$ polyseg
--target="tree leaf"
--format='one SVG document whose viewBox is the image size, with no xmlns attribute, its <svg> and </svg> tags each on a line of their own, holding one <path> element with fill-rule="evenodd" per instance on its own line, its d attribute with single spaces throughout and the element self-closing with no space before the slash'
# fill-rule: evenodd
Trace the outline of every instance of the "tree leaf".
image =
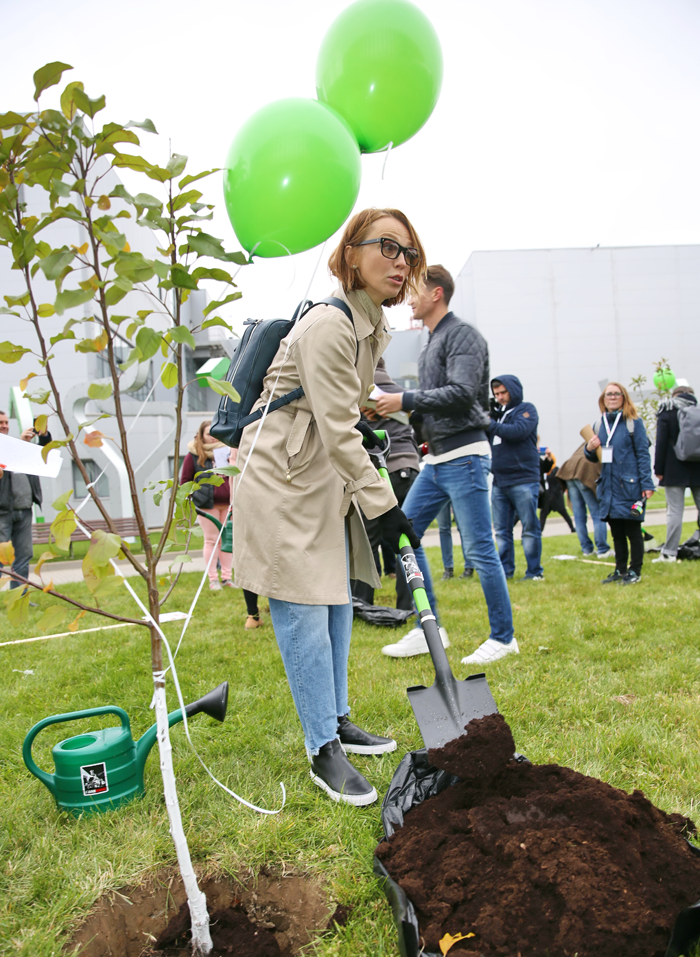
<svg viewBox="0 0 700 957">
<path fill-rule="evenodd" d="M 91 448 L 100 448 L 104 445 L 102 440 L 107 437 L 98 430 L 92 430 L 94 431 L 87 432 L 83 441 L 85 445 Z"/>
<path fill-rule="evenodd" d="M 6 613 L 8 619 L 13 626 L 17 626 L 26 623 L 29 613 L 29 603 L 30 599 L 28 589 L 17 588 L 12 590 L 8 599 Z M 13 592 L 19 592 L 21 597 L 14 599 Z"/>
<path fill-rule="evenodd" d="M 67 626 L 69 631 L 74 632 L 78 632 L 80 619 L 82 619 L 86 614 L 85 610 L 81 610 L 73 621 Z"/>
<path fill-rule="evenodd" d="M 36 626 L 39 631 L 48 632 L 62 624 L 66 617 L 68 610 L 65 604 L 54 604 L 47 607 Z"/>
<path fill-rule="evenodd" d="M 215 168 L 213 169 L 184 177 L 178 184 L 179 189 L 184 189 L 188 185 L 200 179 L 208 176 L 216 172 L 219 172 L 221 168 Z"/>
<path fill-rule="evenodd" d="M 36 373 L 31 372 L 27 376 L 20 380 L 19 385 L 22 392 L 26 391 L 27 385 L 32 378 L 37 377 Z"/>
<path fill-rule="evenodd" d="M 218 301 L 213 301 L 207 304 L 203 311 L 203 315 L 206 316 L 211 312 L 220 307 L 240 298 L 241 298 L 242 294 L 241 292 L 236 292 L 231 294 L 230 294 L 223 299 Z"/>
<path fill-rule="evenodd" d="M 136 346 L 140 351 L 143 360 L 151 358 L 157 351 L 160 346 L 161 340 L 161 334 L 147 327 L 142 327 L 138 332 L 136 336 Z"/>
<path fill-rule="evenodd" d="M 147 208 L 154 208 L 162 211 L 163 203 L 151 194 L 140 192 L 133 197 L 134 204 L 140 206 Z"/>
<path fill-rule="evenodd" d="M 65 442 L 54 440 L 44 445 L 41 449 L 41 457 L 46 464 L 50 451 L 54 449 L 63 447 L 65 444 Z"/>
<path fill-rule="evenodd" d="M 10 111 L 4 114 L 0 114 L 0 129 L 8 129 L 13 127 L 26 125 L 28 115 L 26 116 L 17 113 L 13 111 Z"/>
<path fill-rule="evenodd" d="M 82 89 L 75 88 L 72 95 L 75 105 L 86 114 L 92 118 L 105 107 L 106 103 L 105 94 L 94 99 L 90 98 Z"/>
<path fill-rule="evenodd" d="M 108 565 L 111 559 L 117 556 L 121 548 L 121 539 L 119 535 L 112 533 L 108 533 L 103 530 L 96 530 L 92 534 L 88 551 L 95 566 L 100 567 Z"/>
<path fill-rule="evenodd" d="M 186 343 L 193 351 L 196 347 L 196 343 L 194 337 L 191 332 L 186 326 L 181 325 L 179 326 L 171 327 L 169 333 L 172 340 L 178 343 Z"/>
<path fill-rule="evenodd" d="M 92 382 L 88 387 L 88 397 L 95 400 L 107 400 L 113 393 L 113 385 L 111 382 L 105 383 Z"/>
<path fill-rule="evenodd" d="M 6 341 L 1 343 L 0 344 L 0 361 L 9 364 L 13 364 L 17 362 L 27 353 L 31 351 L 30 349 Z"/>
<path fill-rule="evenodd" d="M 176 211 L 191 203 L 195 203 L 201 198 L 202 194 L 199 190 L 194 189 L 181 193 L 175 197 L 172 206 L 172 210 Z"/>
<path fill-rule="evenodd" d="M 77 526 L 75 515 L 72 510 L 64 510 L 58 514 L 51 524 L 51 532 L 55 541 L 57 546 L 62 550 L 68 550 L 70 543 L 70 536 L 75 530 Z"/>
<path fill-rule="evenodd" d="M 172 265 L 170 272 L 170 277 L 173 285 L 180 288 L 193 289 L 198 289 L 198 285 L 196 281 L 183 266 L 177 265 Z"/>
<path fill-rule="evenodd" d="M 140 252 L 120 252 L 114 267 L 117 275 L 126 279 L 133 283 L 140 282 L 146 282 L 153 277 L 155 271 L 153 266 L 153 262 L 146 259 Z"/>
<path fill-rule="evenodd" d="M 48 416 L 45 414 L 41 414 L 36 418 L 34 422 L 34 426 L 35 430 L 39 433 L 44 433 L 47 431 L 48 421 Z"/>
<path fill-rule="evenodd" d="M 208 376 L 206 378 L 207 383 L 212 390 L 216 393 L 223 396 L 228 396 L 236 403 L 240 402 L 240 395 L 230 383 L 224 380 L 216 380 Z"/>
<path fill-rule="evenodd" d="M 39 265 L 48 280 L 56 280 L 61 274 L 67 265 L 71 263 L 75 256 L 75 252 L 64 245 L 39 261 Z"/>
<path fill-rule="evenodd" d="M 65 509 L 68 502 L 73 493 L 72 488 L 57 498 L 52 504 L 52 508 L 57 511 L 62 511 Z"/>
<path fill-rule="evenodd" d="M 188 243 L 189 251 L 195 252 L 200 256 L 208 256 L 222 261 L 233 262 L 243 265 L 247 263 L 248 261 L 244 253 L 240 252 L 232 253 L 227 253 L 224 249 L 221 240 L 204 232 L 200 232 L 189 236 Z"/>
<path fill-rule="evenodd" d="M 191 274 L 193 278 L 197 280 L 203 279 L 211 279 L 220 282 L 225 282 L 230 284 L 233 281 L 231 275 L 224 269 L 214 267 L 213 268 L 198 266 Z"/>
<path fill-rule="evenodd" d="M 129 123 L 125 124 L 125 128 L 129 128 L 134 127 L 139 128 L 152 133 L 157 134 L 157 131 L 153 123 L 150 119 L 147 118 L 143 121 L 129 121 Z"/>
<path fill-rule="evenodd" d="M 90 301 L 94 298 L 94 290 L 90 289 L 87 290 L 79 289 L 73 290 L 65 290 L 58 294 L 55 305 L 55 309 L 58 315 L 62 315 L 66 310 Z"/>
<path fill-rule="evenodd" d="M 9 542 L 0 542 L 0 564 L 10 566 L 14 563 L 15 555 L 14 547 L 11 541 Z"/>
<path fill-rule="evenodd" d="M 111 208 L 111 203 L 109 197 L 104 194 L 99 197 L 97 203 L 98 209 L 103 210 L 107 210 Z"/>
<path fill-rule="evenodd" d="M 161 370 L 161 381 L 165 388 L 168 389 L 175 387 L 178 383 L 178 369 L 176 365 L 170 362 L 162 363 Z"/>
<path fill-rule="evenodd" d="M 220 317 L 214 317 L 206 320 L 202 324 L 202 330 L 215 326 L 222 326 L 229 330 L 229 331 L 233 331 L 231 326 L 227 323 Z"/>
<path fill-rule="evenodd" d="M 188 157 L 185 155 L 173 153 L 165 167 L 169 173 L 171 178 L 178 176 L 184 171 L 187 163 Z"/>
<path fill-rule="evenodd" d="M 73 120 L 77 109 L 73 97 L 73 90 L 78 89 L 83 90 L 84 88 L 82 81 L 73 81 L 66 86 L 60 98 L 60 105 L 63 113 L 69 121 Z"/>
<path fill-rule="evenodd" d="M 39 304 L 37 311 L 39 318 L 48 318 L 55 314 L 55 309 L 53 305 L 49 303 Z"/>
<path fill-rule="evenodd" d="M 34 100 L 38 101 L 40 94 L 46 89 L 60 82 L 63 71 L 74 69 L 69 65 L 59 61 L 55 61 L 45 65 L 34 73 L 33 77 L 35 85 Z"/>
<path fill-rule="evenodd" d="M 51 551 L 44 551 L 41 555 L 37 563 L 34 568 L 34 574 L 39 575 L 42 567 L 45 562 L 52 560 L 56 557 Z"/>
</svg>

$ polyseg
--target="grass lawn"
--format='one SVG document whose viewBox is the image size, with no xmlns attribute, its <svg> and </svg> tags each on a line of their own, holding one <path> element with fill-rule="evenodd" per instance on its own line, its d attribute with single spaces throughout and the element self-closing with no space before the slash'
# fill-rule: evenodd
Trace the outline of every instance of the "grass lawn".
<svg viewBox="0 0 700 957">
<path fill-rule="evenodd" d="M 640 586 L 599 586 L 607 571 L 602 565 L 553 561 L 551 555 L 579 553 L 576 536 L 543 539 L 546 582 L 510 585 L 520 656 L 509 657 L 486 670 L 494 697 L 513 730 L 517 747 L 533 761 L 564 764 L 629 791 L 638 787 L 663 810 L 698 816 L 700 768 L 700 646 L 698 642 L 700 562 L 653 566 L 648 556 Z M 347 927 L 309 949 L 317 957 L 375 957 L 398 954 L 390 910 L 372 871 L 372 852 L 381 835 L 379 805 L 362 810 L 333 804 L 310 782 L 302 738 L 271 627 L 245 633 L 243 596 L 239 590 L 211 594 L 205 590 L 179 656 L 178 671 L 186 699 L 193 700 L 227 678 L 231 684 L 229 715 L 223 726 L 201 715 L 192 722 L 193 739 L 215 774 L 238 794 L 264 807 L 279 806 L 281 780 L 289 791 L 286 809 L 278 817 L 263 817 L 243 808 L 210 782 L 187 745 L 181 724 L 171 731 L 183 819 L 195 863 L 235 875 L 244 867 L 268 867 L 315 874 L 325 882 L 332 900 L 355 906 Z M 157 753 L 146 764 L 146 798 L 115 812 L 78 821 L 57 812 L 51 793 L 23 767 L 21 745 L 30 726 L 47 715 L 107 704 L 119 705 L 129 713 L 136 738 L 153 722 L 148 641 L 145 630 L 126 628 L 0 648 L 0 664 L 5 675 L 0 703 L 0 955 L 59 956 L 67 936 L 105 890 L 134 882 L 175 860 L 164 808 Z M 422 744 L 405 692 L 406 686 L 432 682 L 429 657 L 396 660 L 381 656 L 380 647 L 402 634 L 355 623 L 350 665 L 352 718 L 370 730 L 397 738 L 399 751 L 381 758 L 352 758 L 383 795 L 401 756 Z M 486 609 L 477 579 L 435 582 L 442 618 L 452 641 L 449 656 L 458 678 L 469 672 L 459 661 L 488 635 Z M 53 771 L 50 746 L 91 726 L 85 722 L 42 732 L 34 748 L 38 765 Z M 187 574 L 167 610 L 186 609 L 198 583 L 198 576 Z M 33 623 L 12 631 L 1 609 L 2 641 L 36 635 Z M 376 603 L 391 603 L 392 580 L 387 579 Z M 439 548 L 428 549 L 436 579 L 441 571 Z M 129 595 L 112 601 L 132 613 Z M 516 578 L 525 571 L 518 543 Z M 175 640 L 180 625 L 165 625 Z M 170 683 L 169 708 L 178 706 Z M 83 629 L 99 623 L 84 618 Z M 686 525 L 683 541 L 694 529 Z"/>
</svg>

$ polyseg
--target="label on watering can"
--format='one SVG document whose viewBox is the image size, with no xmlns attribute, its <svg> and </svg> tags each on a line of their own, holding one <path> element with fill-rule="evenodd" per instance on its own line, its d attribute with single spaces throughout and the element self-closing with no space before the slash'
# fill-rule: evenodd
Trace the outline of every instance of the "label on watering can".
<svg viewBox="0 0 700 957">
<path fill-rule="evenodd" d="M 104 793 L 108 791 L 107 773 L 105 762 L 80 767 L 81 780 L 83 793 L 86 797 Z"/>
</svg>

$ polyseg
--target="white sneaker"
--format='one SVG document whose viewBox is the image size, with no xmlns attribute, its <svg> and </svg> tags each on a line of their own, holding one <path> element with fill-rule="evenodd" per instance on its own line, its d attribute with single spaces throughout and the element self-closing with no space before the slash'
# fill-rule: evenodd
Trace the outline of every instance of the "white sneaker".
<svg viewBox="0 0 700 957">
<path fill-rule="evenodd" d="M 662 551 L 658 558 L 652 559 L 652 563 L 675 563 L 677 560 L 676 556 L 667 555 Z"/>
<path fill-rule="evenodd" d="M 414 656 L 422 654 L 429 654 L 429 648 L 422 628 L 419 626 L 414 628 L 396 643 L 387 645 L 382 648 L 382 653 L 388 656 L 397 658 Z M 442 640 L 443 648 L 449 648 L 450 642 L 447 633 L 444 627 L 440 627 L 439 630 Z"/>
<path fill-rule="evenodd" d="M 519 654 L 519 647 L 517 641 L 514 637 L 508 645 L 490 638 L 484 642 L 470 655 L 462 659 L 462 664 L 481 664 L 492 663 L 512 653 Z"/>
<path fill-rule="evenodd" d="M 219 580 L 215 579 L 215 580 L 211 581 L 209 586 L 211 591 L 222 591 L 222 586 Z"/>
</svg>

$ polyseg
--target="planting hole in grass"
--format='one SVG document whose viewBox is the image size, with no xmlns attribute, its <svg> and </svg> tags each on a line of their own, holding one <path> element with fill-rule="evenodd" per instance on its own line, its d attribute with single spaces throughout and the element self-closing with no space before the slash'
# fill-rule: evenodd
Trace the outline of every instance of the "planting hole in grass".
<svg viewBox="0 0 700 957">
<path fill-rule="evenodd" d="M 297 875 L 276 876 L 264 873 L 246 883 L 223 878 L 202 879 L 201 886 L 207 897 L 214 948 L 211 957 L 233 954 L 240 957 L 293 957 L 316 936 L 343 921 L 336 916 L 344 909 L 329 904 L 322 888 L 310 878 Z M 176 957 L 192 954 L 189 939 L 189 914 L 184 891 L 179 875 L 172 871 L 160 873 L 157 879 L 146 884 L 110 892 L 97 902 L 92 914 L 81 927 L 64 950 L 66 957 Z"/>
</svg>

